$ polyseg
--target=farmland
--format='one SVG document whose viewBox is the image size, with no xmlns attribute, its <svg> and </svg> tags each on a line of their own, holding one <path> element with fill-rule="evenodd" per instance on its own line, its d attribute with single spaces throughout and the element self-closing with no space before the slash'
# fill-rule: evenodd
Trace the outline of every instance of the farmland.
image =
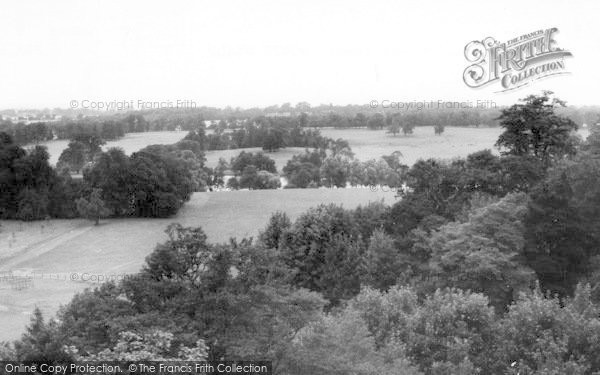
<svg viewBox="0 0 600 375">
<path fill-rule="evenodd" d="M 341 138 L 348 141 L 356 157 L 362 161 L 379 158 L 383 155 L 387 155 L 399 150 L 403 155 L 402 162 L 408 165 L 414 164 L 418 159 L 433 157 L 443 159 L 450 159 L 458 157 L 463 157 L 475 151 L 485 149 L 494 149 L 494 145 L 502 129 L 498 128 L 446 127 L 444 133 L 439 136 L 434 135 L 433 127 L 416 127 L 413 134 L 405 136 L 401 134 L 394 136 L 383 130 L 377 131 L 366 129 L 325 129 L 321 131 L 323 135 L 334 139 Z"/>
<path fill-rule="evenodd" d="M 231 237 L 255 237 L 260 229 L 264 227 L 271 213 L 277 211 L 284 211 L 293 219 L 310 207 L 323 203 L 336 203 L 348 208 L 383 199 L 389 204 L 395 200 L 394 193 L 373 192 L 368 189 L 320 189 L 298 190 L 281 190 L 196 193 L 175 217 L 167 219 L 114 219 L 102 221 L 101 225 L 95 227 L 83 219 L 41 221 L 23 224 L 15 221 L 1 221 L 2 229 L 0 235 L 0 278 L 3 271 L 11 270 L 17 275 L 34 275 L 33 286 L 21 290 L 0 279 L 0 340 L 17 338 L 20 333 L 13 327 L 24 327 L 29 320 L 29 315 L 35 306 L 39 306 L 44 312 L 54 313 L 61 304 L 68 302 L 74 293 L 92 285 L 97 277 L 115 278 L 139 270 L 145 258 L 153 249 L 156 244 L 166 239 L 165 227 L 174 221 L 186 226 L 200 226 L 204 228 L 210 242 L 225 242 Z"/>
</svg>

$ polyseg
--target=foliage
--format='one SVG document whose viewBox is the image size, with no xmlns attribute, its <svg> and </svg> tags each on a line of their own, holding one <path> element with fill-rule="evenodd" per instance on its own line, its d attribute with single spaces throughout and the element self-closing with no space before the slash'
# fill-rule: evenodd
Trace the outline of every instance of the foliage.
<svg viewBox="0 0 600 375">
<path fill-rule="evenodd" d="M 300 331 L 294 341 L 294 355 L 290 374 L 348 374 L 373 375 L 377 374 L 402 375 L 416 375 L 420 373 L 410 362 L 403 353 L 401 348 L 385 348 L 388 350 L 377 350 L 373 339 L 365 323 L 358 313 L 354 311 L 346 311 L 337 315 L 326 315 L 320 320 L 311 324 Z"/>
<path fill-rule="evenodd" d="M 85 163 L 92 160 L 87 149 L 86 151 L 86 145 L 81 142 L 77 141 L 71 141 L 68 146 L 61 154 L 59 158 L 57 168 L 67 167 L 70 172 L 79 173 L 82 169 Z"/>
<path fill-rule="evenodd" d="M 591 259 L 598 254 L 598 237 L 600 190 L 600 160 L 588 154 L 571 161 L 562 161 L 549 170 L 545 179 L 531 191 L 531 200 L 527 216 L 524 221 L 527 245 L 525 254 L 528 263 L 537 273 L 542 287 L 563 295 L 570 294 L 580 278 L 590 272 Z"/>
<path fill-rule="evenodd" d="M 426 245 L 421 245 L 431 256 L 429 267 L 434 285 L 439 288 L 449 286 L 482 293 L 489 297 L 492 305 L 500 311 L 512 301 L 522 291 L 528 290 L 534 278 L 532 270 L 523 265 L 522 257 L 524 245 L 523 220 L 527 210 L 527 197 L 523 194 L 508 195 L 500 201 L 475 209 L 469 213 L 467 221 L 444 224 L 425 239 Z"/>
<path fill-rule="evenodd" d="M 360 276 L 362 272 L 362 255 L 364 251 L 364 246 L 359 235 L 358 229 L 351 214 L 340 207 L 332 205 L 327 206 L 323 205 L 310 210 L 297 219 L 284 237 L 285 241 L 282 247 L 283 258 L 287 265 L 295 272 L 294 279 L 294 285 L 322 293 L 331 303 L 337 303 L 340 299 L 347 298 L 356 294 L 360 288 Z"/>
<path fill-rule="evenodd" d="M 78 193 L 78 188 L 74 186 L 69 178 L 58 174 L 48 163 L 49 154 L 44 146 L 35 146 L 32 150 L 27 151 L 13 143 L 12 137 L 4 133 L 0 133 L 0 191 L 0 218 L 7 219 L 37 220 L 49 217 L 72 217 L 76 213 L 73 202 Z"/>
<path fill-rule="evenodd" d="M 130 331 L 120 332 L 117 344 L 111 349 L 106 349 L 96 354 L 85 356 L 78 355 L 78 349 L 73 346 L 67 347 L 66 351 L 70 354 L 78 361 L 170 361 L 176 360 L 185 361 L 205 361 L 207 357 L 207 348 L 203 340 L 198 340 L 193 348 L 189 348 L 183 345 L 178 348 L 176 357 L 173 354 L 173 334 L 155 329 L 154 331 L 140 335 Z"/>
<path fill-rule="evenodd" d="M 89 170 L 84 171 L 84 180 L 92 188 L 100 188 L 103 193 L 102 198 L 105 202 L 107 207 L 116 216 L 165 217 L 173 215 L 190 197 L 195 185 L 191 173 L 177 157 L 160 151 L 155 152 L 151 149 L 138 151 L 128 158 L 121 149 L 111 149 L 99 155 Z"/>
<path fill-rule="evenodd" d="M 98 225 L 101 218 L 104 218 L 110 215 L 110 210 L 106 206 L 104 202 L 101 197 L 102 193 L 101 189 L 93 189 L 93 190 L 89 198 L 89 200 L 83 197 L 76 200 L 77 210 L 81 216 L 90 220 L 94 221 L 95 225 Z"/>
<path fill-rule="evenodd" d="M 552 162 L 574 153 L 577 142 L 573 135 L 578 126 L 571 119 L 556 114 L 557 107 L 566 105 L 557 98 L 551 98 L 552 92 L 546 91 L 541 95 L 531 95 L 521 100 L 524 104 L 515 104 L 507 109 L 503 109 L 500 118 L 500 124 L 505 130 L 500 136 L 496 145 L 506 150 L 505 153 L 515 155 L 531 155 L 538 158 L 546 167 Z"/>
</svg>

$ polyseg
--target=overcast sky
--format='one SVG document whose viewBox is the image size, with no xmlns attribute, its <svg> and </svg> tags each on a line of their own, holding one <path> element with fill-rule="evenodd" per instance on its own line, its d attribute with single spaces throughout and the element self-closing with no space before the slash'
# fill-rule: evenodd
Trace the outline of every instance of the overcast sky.
<svg viewBox="0 0 600 375">
<path fill-rule="evenodd" d="M 600 32 L 597 27 L 600 8 L 599 1 L 369 1 L 105 1 L 41 1 L 3 1 L 0 6 L 0 108 L 68 108 L 70 100 L 194 100 L 198 105 L 248 107 L 304 101 L 314 104 L 365 104 L 372 100 L 492 100 L 500 104 L 508 104 L 525 95 L 549 88 L 573 105 L 600 104 L 598 89 L 600 81 Z M 564 61 L 570 75 L 544 79 L 516 92 L 498 94 L 499 85 L 481 89 L 471 89 L 464 84 L 462 74 L 468 64 L 463 55 L 466 43 L 491 36 L 503 42 L 537 29 L 559 28 L 556 38 L 558 46 L 572 52 L 574 56 Z"/>
</svg>

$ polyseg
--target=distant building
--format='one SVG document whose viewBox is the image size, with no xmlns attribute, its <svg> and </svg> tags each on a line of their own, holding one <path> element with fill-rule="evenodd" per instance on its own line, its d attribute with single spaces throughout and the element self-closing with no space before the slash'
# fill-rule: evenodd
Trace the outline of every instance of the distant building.
<svg viewBox="0 0 600 375">
<path fill-rule="evenodd" d="M 11 122 L 15 124 L 22 124 L 27 125 L 35 123 L 49 123 L 58 122 L 62 120 L 62 116 L 58 115 L 48 114 L 40 115 L 36 115 L 25 113 L 20 113 L 14 116 L 6 115 L 2 115 L 2 120 Z"/>
</svg>

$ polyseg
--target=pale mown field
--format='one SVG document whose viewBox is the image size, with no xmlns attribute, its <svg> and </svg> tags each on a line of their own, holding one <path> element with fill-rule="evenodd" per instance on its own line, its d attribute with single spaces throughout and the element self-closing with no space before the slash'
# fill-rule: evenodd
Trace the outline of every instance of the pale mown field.
<svg viewBox="0 0 600 375">
<path fill-rule="evenodd" d="M 414 133 L 405 136 L 401 133 L 395 136 L 387 134 L 385 130 L 353 129 L 323 129 L 321 133 L 325 136 L 335 139 L 342 138 L 348 141 L 356 157 L 361 160 L 377 159 L 383 155 L 388 155 L 399 150 L 403 156 L 402 160 L 404 164 L 412 165 L 419 159 L 431 158 L 450 159 L 458 157 L 463 157 L 475 151 L 486 149 L 496 151 L 494 145 L 502 130 L 501 128 L 479 128 L 457 127 L 446 127 L 444 133 L 438 137 L 434 135 L 433 126 L 415 127 Z"/>
<path fill-rule="evenodd" d="M 207 234 L 210 242 L 225 242 L 231 237 L 255 237 L 265 225 L 272 212 L 285 211 L 291 218 L 295 218 L 310 207 L 323 203 L 337 203 L 349 209 L 373 201 L 395 202 L 394 193 L 373 192 L 368 189 L 319 189 L 289 190 L 244 191 L 196 193 L 175 217 L 167 219 L 117 219 L 105 220 L 97 227 L 84 220 L 55 220 L 22 224 L 14 221 L 1 221 L 0 242 L 0 341 L 18 337 L 29 320 L 31 312 L 37 305 L 47 314 L 54 314 L 60 305 L 68 302 L 75 292 L 94 285 L 95 278 L 117 278 L 139 270 L 145 258 L 154 248 L 156 244 L 166 239 L 165 227 L 174 221 L 186 226 L 202 226 Z M 11 278 L 2 280 L 3 271 L 11 271 L 16 275 L 34 275 L 33 286 L 18 291 Z"/>
</svg>

